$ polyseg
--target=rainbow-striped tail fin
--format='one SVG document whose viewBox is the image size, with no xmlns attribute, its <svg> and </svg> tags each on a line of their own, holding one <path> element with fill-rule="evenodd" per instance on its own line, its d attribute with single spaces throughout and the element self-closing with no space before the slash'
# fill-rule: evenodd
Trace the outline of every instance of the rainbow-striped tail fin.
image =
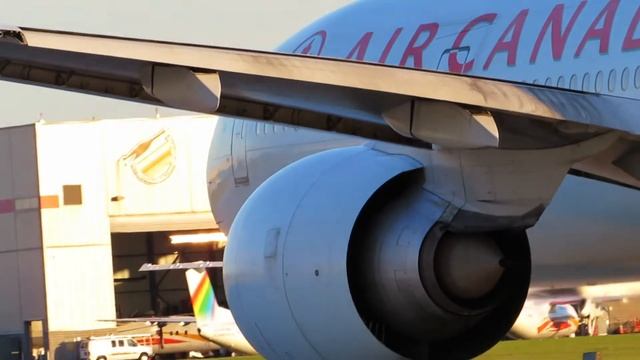
<svg viewBox="0 0 640 360">
<path fill-rule="evenodd" d="M 217 311 L 219 307 L 215 298 L 213 287 L 206 270 L 204 269 L 190 269 L 186 271 L 186 277 L 193 309 L 198 327 L 206 326 L 208 324 L 213 324 Z"/>
</svg>

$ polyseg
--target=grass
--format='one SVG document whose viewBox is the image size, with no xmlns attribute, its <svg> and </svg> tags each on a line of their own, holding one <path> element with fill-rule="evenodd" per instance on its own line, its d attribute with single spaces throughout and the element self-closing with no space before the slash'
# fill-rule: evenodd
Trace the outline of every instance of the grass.
<svg viewBox="0 0 640 360">
<path fill-rule="evenodd" d="M 505 341 L 500 343 L 489 352 L 481 356 L 477 360 L 573 360 L 582 360 L 584 352 L 600 352 L 603 360 L 635 360 L 640 359 L 640 335 L 619 335 L 617 336 L 588 337 L 536 340 L 514 341 Z M 248 356 L 246 357 L 224 358 L 230 360 L 263 360 L 258 356 Z"/>
<path fill-rule="evenodd" d="M 489 352 L 478 358 L 478 360 L 504 360 L 508 359 L 529 360 L 545 359 L 546 360 L 572 360 L 570 359 L 582 360 L 584 352 L 600 352 L 603 360 L 623 360 L 640 359 L 640 335 L 618 335 L 618 336 L 584 337 L 540 340 L 510 341 L 501 342 Z"/>
</svg>

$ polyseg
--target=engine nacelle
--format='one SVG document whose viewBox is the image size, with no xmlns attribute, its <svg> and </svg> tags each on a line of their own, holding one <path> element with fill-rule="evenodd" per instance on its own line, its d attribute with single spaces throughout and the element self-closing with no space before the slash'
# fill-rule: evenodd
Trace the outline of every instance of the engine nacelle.
<svg viewBox="0 0 640 360">
<path fill-rule="evenodd" d="M 423 164 L 407 156 L 389 154 L 364 146 L 325 151 L 305 158 L 284 168 L 261 185 L 248 199 L 237 215 L 231 229 L 224 262 L 224 280 L 229 304 L 238 324 L 249 341 L 266 357 L 276 359 L 369 358 L 381 359 L 408 358 L 470 358 L 489 349 L 507 332 L 515 320 L 526 297 L 529 283 L 530 265 L 528 243 L 523 228 L 483 233 L 452 233 L 445 219 L 451 219 L 449 203 L 422 188 L 424 173 Z"/>
</svg>

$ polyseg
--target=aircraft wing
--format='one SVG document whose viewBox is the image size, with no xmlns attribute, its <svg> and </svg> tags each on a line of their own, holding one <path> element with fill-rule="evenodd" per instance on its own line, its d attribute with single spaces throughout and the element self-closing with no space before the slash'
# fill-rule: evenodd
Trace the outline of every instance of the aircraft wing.
<svg viewBox="0 0 640 360">
<path fill-rule="evenodd" d="M 624 283 L 614 283 L 608 284 L 583 286 L 576 288 L 559 288 L 555 289 L 537 288 L 530 289 L 530 298 L 539 298 L 544 299 L 549 298 L 553 299 L 552 304 L 576 304 L 586 299 L 598 303 L 622 300 L 626 298 L 636 298 L 640 296 L 640 282 L 628 282 Z"/>
<path fill-rule="evenodd" d="M 184 263 L 160 264 L 156 264 L 146 263 L 141 266 L 138 271 L 143 272 L 178 270 L 198 269 L 213 268 L 223 268 L 223 261 L 196 261 L 198 262 Z"/>
<path fill-rule="evenodd" d="M 195 323 L 196 321 L 195 317 L 191 316 L 170 316 L 168 317 L 145 317 L 125 318 L 121 318 L 109 320 L 103 320 L 101 321 L 118 322 L 138 323 L 161 324 L 176 323 L 180 324 L 184 324 Z"/>
<path fill-rule="evenodd" d="M 598 285 L 583 286 L 577 289 L 579 294 L 583 297 L 597 301 L 602 302 L 606 301 L 621 300 L 625 298 L 635 298 L 640 297 L 640 282 L 628 282 L 626 283 L 617 283 Z"/>
<path fill-rule="evenodd" d="M 576 143 L 584 136 L 619 130 L 623 135 L 620 145 L 597 164 L 586 164 L 583 170 L 640 189 L 640 171 L 638 167 L 640 126 L 637 111 L 640 107 L 640 100 L 610 96 L 453 74 L 333 59 L 114 37 L 24 28 L 4 27 L 0 39 L 0 79 L 207 113 L 244 117 L 332 131 L 392 142 L 426 146 L 434 144 L 466 148 L 480 147 L 541 149 Z M 479 137 L 442 126 L 452 121 L 451 116 L 484 124 L 487 117 L 499 128 L 500 135 L 490 130 L 489 139 L 478 142 Z M 446 106 L 457 105 L 453 113 Z"/>
</svg>

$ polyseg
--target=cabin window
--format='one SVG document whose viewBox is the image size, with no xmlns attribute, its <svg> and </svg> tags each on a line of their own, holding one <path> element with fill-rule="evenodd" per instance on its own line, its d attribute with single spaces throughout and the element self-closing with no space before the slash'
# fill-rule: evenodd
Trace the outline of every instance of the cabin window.
<svg viewBox="0 0 640 360">
<path fill-rule="evenodd" d="M 590 91 L 590 87 L 591 77 L 590 73 L 585 73 L 583 79 L 582 86 L 582 90 L 585 91 Z"/>
<path fill-rule="evenodd" d="M 609 92 L 615 92 L 616 88 L 617 76 L 617 71 L 614 69 L 612 69 L 609 74 L 608 84 L 608 88 Z"/>
<path fill-rule="evenodd" d="M 621 80 L 621 87 L 622 91 L 626 91 L 629 89 L 630 79 L 630 69 L 627 67 L 625 67 L 622 73 Z"/>
<path fill-rule="evenodd" d="M 124 340 L 118 340 L 118 346 L 120 347 L 124 347 Z"/>
<path fill-rule="evenodd" d="M 635 74 L 635 78 L 634 83 L 635 81 L 635 87 L 636 89 L 640 89 L 640 67 L 639 65 L 636 69 Z"/>
<path fill-rule="evenodd" d="M 545 81 L 545 86 L 552 86 L 553 79 L 552 81 L 551 77 L 547 77 L 547 79 Z"/>
<path fill-rule="evenodd" d="M 532 84 L 536 85 L 540 83 L 539 82 L 538 79 L 534 79 L 532 83 Z"/>
<path fill-rule="evenodd" d="M 566 84 L 565 85 L 565 80 L 564 76 L 560 76 L 558 79 L 557 83 L 557 87 L 562 88 L 564 88 Z"/>
<path fill-rule="evenodd" d="M 578 76 L 575 74 L 573 74 L 570 79 L 570 88 L 574 90 L 578 90 Z"/>
<path fill-rule="evenodd" d="M 256 129 L 256 135 L 260 136 L 266 134 L 266 124 L 265 122 L 261 122 L 257 124 Z"/>
<path fill-rule="evenodd" d="M 595 91 L 598 93 L 602 93 L 604 89 L 604 75 L 602 71 L 598 71 L 596 75 L 595 84 Z"/>
<path fill-rule="evenodd" d="M 112 342 L 111 340 L 111 345 L 114 349 L 116 346 L 116 341 L 114 340 Z"/>
</svg>

